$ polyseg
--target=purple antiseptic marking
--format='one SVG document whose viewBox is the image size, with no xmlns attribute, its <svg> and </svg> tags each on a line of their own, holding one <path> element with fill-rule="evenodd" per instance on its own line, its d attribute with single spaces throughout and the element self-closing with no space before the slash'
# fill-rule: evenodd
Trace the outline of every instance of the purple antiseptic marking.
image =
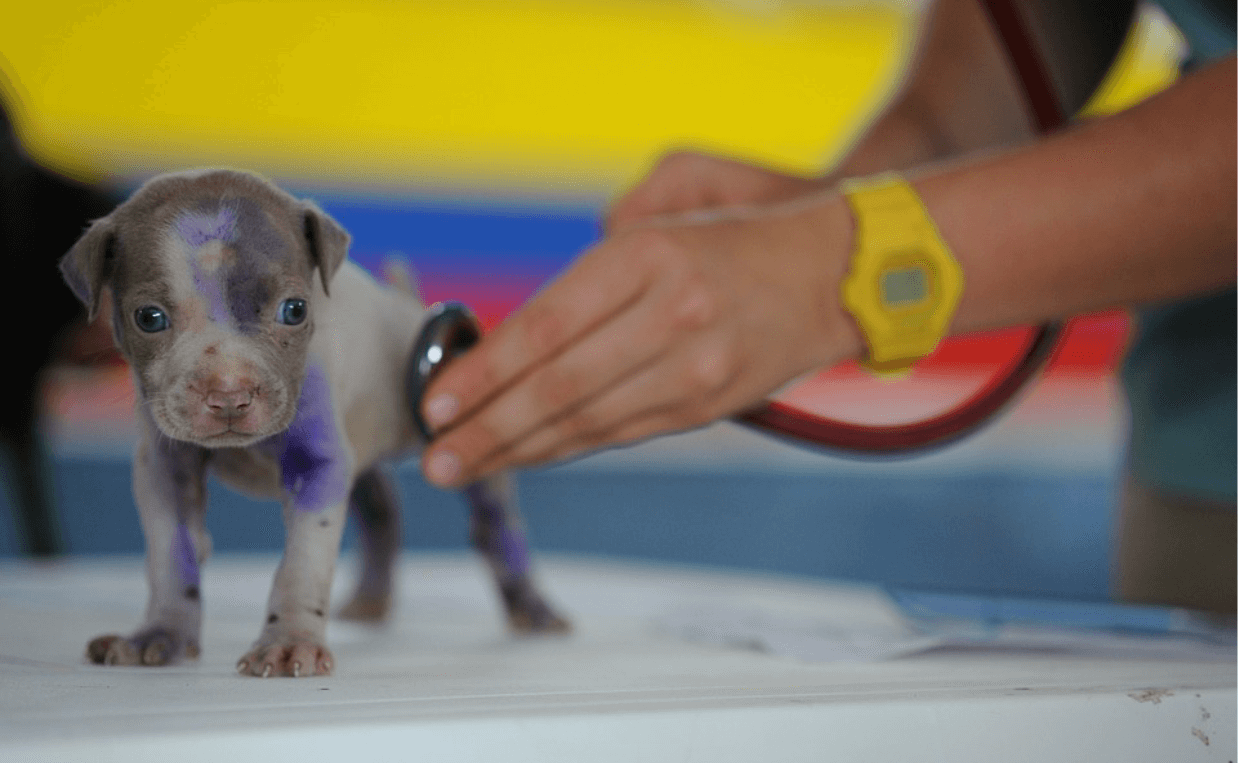
<svg viewBox="0 0 1238 763">
<path fill-rule="evenodd" d="M 499 541 L 499 546 L 505 568 L 513 575 L 523 575 L 529 570 L 529 559 L 526 541 L 522 533 L 505 524 L 500 530 Z"/>
<path fill-rule="evenodd" d="M 224 295 L 222 280 L 218 273 L 208 275 L 203 272 L 196 258 L 192 264 L 192 272 L 195 285 L 200 294 L 207 300 L 211 320 L 217 323 L 224 323 L 230 321 L 230 313 Z"/>
<path fill-rule="evenodd" d="M 341 434 L 337 428 L 328 384 L 321 367 L 314 362 L 308 366 L 293 422 L 284 434 L 279 458 L 283 487 L 297 510 L 315 512 L 343 502 L 348 495 L 348 477 Z"/>
<path fill-rule="evenodd" d="M 196 586 L 200 584 L 200 574 L 197 556 L 190 533 L 189 528 L 183 524 L 179 524 L 173 546 L 173 559 L 180 579 L 183 584 L 189 586 Z"/>
<path fill-rule="evenodd" d="M 510 575 L 517 576 L 527 573 L 529 569 L 529 557 L 526 539 L 521 531 L 511 523 L 501 497 L 496 496 L 480 482 L 466 488 L 465 493 L 471 504 L 473 522 L 484 526 L 474 528 L 474 537 L 489 540 L 488 546 L 482 549 L 485 553 L 496 556 L 503 569 Z"/>
<path fill-rule="evenodd" d="M 175 223 L 176 230 L 185 242 L 194 247 L 199 247 L 212 240 L 220 240 L 226 243 L 231 243 L 236 239 L 238 218 L 236 211 L 231 208 L 224 206 L 213 212 L 187 212 L 178 217 Z"/>
<path fill-rule="evenodd" d="M 216 240 L 227 244 L 236 241 L 238 218 L 236 211 L 228 207 L 222 207 L 212 213 L 204 212 L 187 212 L 178 217 L 175 224 L 176 231 L 186 243 L 195 248 Z M 218 323 L 229 322 L 230 315 L 224 293 L 224 283 L 222 262 L 211 274 L 204 271 L 199 254 L 195 252 L 189 256 L 194 285 L 207 302 L 211 319 Z"/>
</svg>

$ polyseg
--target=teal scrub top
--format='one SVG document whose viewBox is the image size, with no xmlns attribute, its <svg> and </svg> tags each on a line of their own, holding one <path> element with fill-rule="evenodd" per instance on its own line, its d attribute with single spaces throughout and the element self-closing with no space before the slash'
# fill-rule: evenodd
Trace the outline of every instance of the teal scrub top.
<svg viewBox="0 0 1238 763">
<path fill-rule="evenodd" d="M 1238 392 L 1236 338 L 1238 331 L 1235 290 L 1231 289 L 1223 293 L 1144 309 L 1137 316 L 1136 337 L 1125 359 L 1121 373 L 1131 413 L 1131 437 L 1129 445 L 1129 470 L 1139 483 L 1170 493 L 1233 503 L 1238 492 Z M 1198 0 L 1166 0 L 1159 4 L 1183 33 L 1191 48 L 1186 69 L 1235 52 L 1235 3 Z"/>
</svg>

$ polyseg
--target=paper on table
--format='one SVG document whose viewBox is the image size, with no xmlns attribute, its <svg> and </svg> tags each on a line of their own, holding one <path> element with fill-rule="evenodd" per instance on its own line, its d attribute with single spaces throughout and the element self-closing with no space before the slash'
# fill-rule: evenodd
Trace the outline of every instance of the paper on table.
<svg viewBox="0 0 1238 763">
<path fill-rule="evenodd" d="M 901 624 L 884 625 L 867 623 L 857 627 L 824 618 L 820 620 L 782 616 L 766 611 L 715 608 L 681 612 L 663 617 L 658 624 L 665 632 L 689 641 L 737 647 L 813 662 L 842 662 L 875 661 L 896 658 L 933 648 L 941 643 L 938 637 L 919 633 Z"/>
<path fill-rule="evenodd" d="M 1016 651 L 1045 651 L 1140 658 L 1230 660 L 1236 658 L 1233 625 L 1156 631 L 1152 629 L 1126 629 L 1119 627 L 1075 627 L 1051 616 L 1038 621 L 1016 615 L 1028 609 L 1016 600 L 990 599 L 1004 604 L 1002 617 L 953 617 L 892 605 L 889 622 L 868 621 L 858 624 L 836 617 L 788 616 L 764 610 L 730 608 L 720 605 L 675 613 L 661 618 L 659 625 L 668 633 L 691 641 L 745 648 L 806 661 L 819 662 L 857 662 L 895 659 L 934 649 L 996 649 Z M 1091 607 L 1110 618 L 1145 614 L 1149 608 L 1096 604 Z M 1041 609 L 1054 605 L 1040 602 Z M 1074 604 L 1064 604 L 1068 613 Z"/>
</svg>

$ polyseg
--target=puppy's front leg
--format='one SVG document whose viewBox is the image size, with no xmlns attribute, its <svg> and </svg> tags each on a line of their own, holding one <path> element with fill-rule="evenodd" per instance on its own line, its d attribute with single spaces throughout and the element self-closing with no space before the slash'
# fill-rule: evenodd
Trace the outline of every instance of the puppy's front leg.
<svg viewBox="0 0 1238 763">
<path fill-rule="evenodd" d="M 237 665 L 238 672 L 261 677 L 327 675 L 333 671 L 334 658 L 324 642 L 331 584 L 346 515 L 346 501 L 317 511 L 308 511 L 289 501 L 284 510 L 287 537 L 284 556 L 277 571 L 268 603 L 265 624 L 259 638 Z"/>
<path fill-rule="evenodd" d="M 332 406 L 330 392 L 321 369 L 311 365 L 304 383 L 296 415 L 289 429 L 271 444 L 277 449 L 284 493 L 285 553 L 277 571 L 268 604 L 264 627 L 257 641 L 236 665 L 239 673 L 265 677 L 279 675 L 294 677 L 331 674 L 334 660 L 324 641 L 332 579 L 346 517 L 349 491 L 354 480 L 351 451 L 346 444 Z"/>
<path fill-rule="evenodd" d="M 87 658 L 96 663 L 114 665 L 163 665 L 185 658 L 197 658 L 200 647 L 201 611 L 200 566 L 210 554 L 210 539 L 203 522 L 206 501 L 205 472 L 209 451 L 193 444 L 171 440 L 159 434 L 153 423 L 145 416 L 138 416 L 142 435 L 134 458 L 133 489 L 145 538 L 149 600 L 144 622 L 131 636 L 107 635 L 93 639 L 87 647 Z"/>
</svg>

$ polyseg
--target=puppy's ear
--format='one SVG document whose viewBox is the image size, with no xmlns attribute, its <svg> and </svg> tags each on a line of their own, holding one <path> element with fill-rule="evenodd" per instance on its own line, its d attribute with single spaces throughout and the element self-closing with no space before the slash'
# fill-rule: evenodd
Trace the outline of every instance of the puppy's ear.
<svg viewBox="0 0 1238 763">
<path fill-rule="evenodd" d="M 87 308 L 88 320 L 93 321 L 98 312 L 103 288 L 112 274 L 115 259 L 116 237 L 113 223 L 108 216 L 95 221 L 91 225 L 59 263 L 60 270 L 68 286 Z"/>
<path fill-rule="evenodd" d="M 301 204 L 304 234 L 311 262 L 318 270 L 324 290 L 329 295 L 329 282 L 346 258 L 350 240 L 349 234 L 332 218 L 312 202 L 303 200 Z"/>
</svg>

